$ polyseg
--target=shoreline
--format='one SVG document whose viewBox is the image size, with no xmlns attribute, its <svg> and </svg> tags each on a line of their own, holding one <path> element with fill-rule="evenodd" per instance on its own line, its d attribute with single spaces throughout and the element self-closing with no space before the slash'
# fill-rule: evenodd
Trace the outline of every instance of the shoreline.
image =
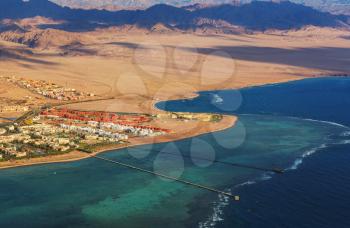
<svg viewBox="0 0 350 228">
<path fill-rule="evenodd" d="M 123 149 L 132 148 L 138 146 L 152 144 L 157 144 L 169 142 L 175 142 L 181 140 L 224 130 L 233 127 L 238 117 L 234 116 L 228 115 L 223 115 L 223 119 L 219 122 L 215 123 L 199 122 L 197 127 L 187 132 L 188 129 L 184 129 L 186 132 L 177 132 L 166 135 L 158 136 L 154 137 L 136 138 L 131 138 L 128 143 L 120 145 L 111 145 L 105 146 L 98 148 L 96 152 L 90 153 L 81 152 L 76 150 L 66 154 L 48 156 L 18 160 L 0 162 L 0 170 L 4 169 L 8 169 L 29 166 L 41 165 L 55 163 L 61 163 L 72 162 L 90 158 L 94 156 L 102 153 L 106 153 Z"/>
<path fill-rule="evenodd" d="M 238 118 L 237 116 L 231 115 L 223 115 L 223 119 L 219 123 L 215 123 L 213 128 L 213 123 L 205 122 L 199 122 L 200 129 L 194 129 L 190 132 L 186 132 L 185 128 L 185 133 L 177 132 L 167 135 L 143 138 L 131 138 L 129 143 L 122 145 L 111 145 L 98 148 L 96 152 L 88 153 L 77 151 L 73 151 L 69 153 L 28 159 L 9 161 L 0 162 L 0 170 L 20 167 L 58 163 L 74 162 L 75 161 L 83 160 L 102 153 L 106 153 L 118 150 L 130 148 L 143 145 L 164 143 L 169 142 L 173 142 L 206 134 L 222 131 L 231 127 L 234 125 Z M 208 92 L 204 90 L 205 91 L 198 91 L 175 96 L 170 99 L 159 97 L 151 101 L 151 107 L 150 114 L 162 113 L 166 111 L 157 108 L 156 104 L 160 102 L 169 101 L 189 99 L 193 99 L 200 96 L 200 92 Z M 305 77 L 295 80 L 290 80 L 286 82 L 304 80 L 311 77 Z M 275 85 L 282 82 L 276 82 L 274 83 L 266 83 L 265 85 Z M 252 85 L 254 86 L 241 87 L 244 88 L 253 88 L 261 85 Z M 322 78 L 322 76 L 315 76 L 316 78 Z M 333 77 L 332 75 L 327 77 Z M 217 89 L 212 91 L 218 91 Z"/>
</svg>

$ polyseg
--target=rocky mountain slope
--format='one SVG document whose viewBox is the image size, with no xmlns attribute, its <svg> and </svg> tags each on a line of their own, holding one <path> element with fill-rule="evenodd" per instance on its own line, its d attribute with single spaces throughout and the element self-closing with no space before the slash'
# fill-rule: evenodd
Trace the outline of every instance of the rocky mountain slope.
<svg viewBox="0 0 350 228">
<path fill-rule="evenodd" d="M 287 29 L 298 28 L 309 25 L 320 26 L 338 26 L 348 22 L 348 18 L 344 16 L 337 16 L 327 13 L 318 11 L 312 8 L 301 5 L 288 2 L 274 3 L 276 2 L 254 2 L 237 6 L 228 4 L 198 8 L 190 10 L 162 4 L 153 6 L 144 10 L 124 10 L 113 12 L 102 10 L 90 10 L 72 9 L 54 4 L 48 0 L 32 0 L 28 1 L 16 0 L 0 0 L 0 19 L 18 19 L 39 16 L 45 17 L 66 22 L 54 28 L 82 30 L 90 28 L 127 25 L 134 25 L 145 28 L 150 28 L 157 24 L 161 23 L 168 27 L 179 28 L 191 28 L 196 27 L 196 21 L 201 18 L 224 21 L 232 25 L 236 25 L 255 30 L 278 29 Z M 50 25 L 51 28 L 55 26 Z"/>
<path fill-rule="evenodd" d="M 65 46 L 74 45 L 74 47 L 88 39 L 83 32 L 92 32 L 97 30 L 113 28 L 124 32 L 136 31 L 161 33 L 180 32 L 223 33 L 242 33 L 271 30 L 283 30 L 298 29 L 309 26 L 343 28 L 349 28 L 349 17 L 342 15 L 334 15 L 316 10 L 310 7 L 289 2 L 264 2 L 258 1 L 247 4 L 239 5 L 226 4 L 220 5 L 193 5 L 189 7 L 176 7 L 163 4 L 157 5 L 141 10 L 123 10 L 117 11 L 73 9 L 58 5 L 48 0 L 0 0 L 0 39 L 25 44 L 31 47 L 37 47 L 44 48 L 52 46 Z"/>
<path fill-rule="evenodd" d="M 310 6 L 315 8 L 326 12 L 330 12 L 336 14 L 343 14 L 350 15 L 350 0 L 293 0 L 293 2 L 294 2 L 306 5 L 306 6 Z"/>
<path fill-rule="evenodd" d="M 180 7 L 191 4 L 222 4 L 238 2 L 243 2 L 239 0 L 180 0 L 51 0 L 51 1 L 63 6 L 66 6 L 74 8 L 91 9 L 95 8 L 116 9 L 120 9 L 147 8 L 157 4 L 166 4 Z M 246 2 L 248 0 L 242 0 Z"/>
<path fill-rule="evenodd" d="M 93 9 L 106 9 L 110 10 L 142 8 L 146 8 L 156 4 L 167 4 L 175 6 L 184 6 L 196 4 L 208 4 L 210 5 L 217 4 L 215 5 L 236 3 L 242 4 L 251 2 L 253 0 L 50 0 L 63 6 L 66 6 L 74 8 Z M 350 15 L 350 0 L 290 0 L 291 2 L 303 4 L 307 6 L 311 6 L 319 10 L 333 13 L 342 14 L 346 14 Z"/>
</svg>

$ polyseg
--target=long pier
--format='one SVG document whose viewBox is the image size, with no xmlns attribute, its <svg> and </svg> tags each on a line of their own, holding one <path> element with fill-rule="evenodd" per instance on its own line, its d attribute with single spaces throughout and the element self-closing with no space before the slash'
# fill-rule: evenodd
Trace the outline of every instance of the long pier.
<svg viewBox="0 0 350 228">
<path fill-rule="evenodd" d="M 226 192 L 216 189 L 199 184 L 173 177 L 163 174 L 155 172 L 141 168 L 128 164 L 113 160 L 101 157 L 102 156 L 93 155 L 95 156 L 90 156 L 92 157 L 121 166 L 131 169 L 139 171 L 150 174 L 156 176 L 171 180 L 184 184 L 202 189 L 216 193 L 224 195 L 236 201 L 239 201 L 239 196 L 236 196 L 230 193 Z"/>
<path fill-rule="evenodd" d="M 261 171 L 272 172 L 278 174 L 283 174 L 284 172 L 284 170 L 279 168 L 269 168 L 261 167 L 250 165 L 244 164 L 234 163 L 223 161 L 217 160 L 215 159 L 213 160 L 201 157 L 195 156 L 191 156 L 182 154 L 181 156 L 188 159 L 195 159 L 205 161 L 209 161 L 215 163 L 223 164 L 225 165 L 243 168 L 252 169 Z M 151 150 L 159 153 L 179 157 L 180 155 L 169 152 L 157 150 L 153 150 L 153 149 Z"/>
</svg>

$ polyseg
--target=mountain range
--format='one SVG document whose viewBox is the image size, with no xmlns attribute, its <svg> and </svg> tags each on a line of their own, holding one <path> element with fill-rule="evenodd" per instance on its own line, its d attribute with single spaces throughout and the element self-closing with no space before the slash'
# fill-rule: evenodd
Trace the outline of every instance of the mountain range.
<svg viewBox="0 0 350 228">
<path fill-rule="evenodd" d="M 233 3 L 238 4 L 242 4 L 252 2 L 252 0 L 50 0 L 63 6 L 67 6 L 75 8 L 80 8 L 89 9 L 93 8 L 114 10 L 119 9 L 142 8 L 146 8 L 156 4 L 166 4 L 176 6 L 185 6 L 195 4 L 203 4 L 216 5 Z M 317 9 L 334 13 L 343 14 L 350 14 L 350 0 L 291 0 L 291 2 L 303 4 L 307 6 L 311 6 Z"/>
<path fill-rule="evenodd" d="M 239 26 L 251 30 L 282 29 L 296 29 L 309 25 L 325 27 L 347 26 L 349 21 L 349 17 L 342 15 L 335 15 L 325 12 L 321 12 L 310 7 L 285 1 L 277 3 L 256 1 L 248 4 L 238 5 L 227 4 L 204 7 L 192 7 L 191 9 L 161 4 L 142 10 L 123 10 L 117 11 L 72 9 L 67 7 L 63 7 L 47 0 L 0 0 L 0 19 L 15 19 L 28 18 L 38 16 L 64 21 L 65 23 L 42 25 L 42 28 L 56 28 L 66 30 L 92 30 L 98 27 L 102 27 L 131 25 L 143 28 L 149 29 L 158 24 L 161 24 L 171 29 L 192 30 L 201 27 Z"/>
<path fill-rule="evenodd" d="M 350 0 L 293 0 L 293 2 L 306 5 L 306 6 L 310 6 L 322 11 L 329 12 L 336 14 L 345 14 L 350 15 Z"/>
<path fill-rule="evenodd" d="M 66 6 L 74 8 L 80 8 L 89 9 L 94 8 L 117 9 L 127 9 L 144 8 L 148 8 L 154 5 L 160 4 L 164 4 L 181 7 L 184 6 L 198 4 L 215 5 L 228 4 L 236 2 L 247 2 L 250 0 L 51 0 L 51 1 L 63 6 Z"/>
</svg>

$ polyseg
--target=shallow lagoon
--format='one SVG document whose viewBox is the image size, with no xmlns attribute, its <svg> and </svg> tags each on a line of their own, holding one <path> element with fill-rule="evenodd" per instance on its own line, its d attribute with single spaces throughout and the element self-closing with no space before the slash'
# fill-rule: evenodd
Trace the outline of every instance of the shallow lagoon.
<svg viewBox="0 0 350 228">
<path fill-rule="evenodd" d="M 294 104 L 292 110 L 279 107 L 287 104 L 273 105 L 279 102 L 273 93 L 265 92 L 280 90 L 278 99 L 282 99 L 281 91 L 293 98 L 297 87 L 306 93 L 302 96 L 316 96 L 313 92 L 309 95 L 307 89 L 315 84 L 334 88 L 329 92 L 338 94 L 345 103 L 349 101 L 349 95 L 346 89 L 350 85 L 350 81 L 339 78 L 331 83 L 326 80 L 315 79 L 272 86 L 251 88 L 242 90 L 243 102 L 240 110 L 224 111 L 226 113 L 240 113 L 239 118 L 240 123 L 233 128 L 224 131 L 171 143 L 137 147 L 137 150 L 123 150 L 105 153 L 102 156 L 152 170 L 156 170 L 188 180 L 241 195 L 242 200 L 238 203 L 212 193 L 131 170 L 95 159 L 89 159 L 70 163 L 42 165 L 4 170 L 0 171 L 0 226 L 26 227 L 51 226 L 92 227 L 145 227 L 172 227 L 221 226 L 280 227 L 287 224 L 297 225 L 306 223 L 310 228 L 317 224 L 326 225 L 321 217 L 330 211 L 322 211 L 323 204 L 319 205 L 320 211 L 315 215 L 309 205 L 318 205 L 319 201 L 312 202 L 317 194 L 310 190 L 321 188 L 323 194 L 331 196 L 338 194 L 346 196 L 350 193 L 339 193 L 333 190 L 324 190 L 324 186 L 340 183 L 332 183 L 332 179 L 327 179 L 326 184 L 319 182 L 319 170 L 311 172 L 307 167 L 321 167 L 322 175 L 330 173 L 336 177 L 345 171 L 332 166 L 332 162 L 343 164 L 348 158 L 341 147 L 348 146 L 343 142 L 348 139 L 346 127 L 329 123 L 288 117 L 317 118 L 328 121 L 342 119 L 342 115 L 327 114 L 333 118 L 328 120 L 322 107 L 322 113 L 312 114 L 313 106 L 298 106 L 298 102 L 304 102 L 310 99 L 295 100 L 289 99 L 290 104 Z M 229 91 L 204 93 L 195 100 L 168 102 L 166 108 L 172 110 L 191 111 L 188 106 L 202 111 L 223 112 L 222 102 L 233 102 Z M 260 166 L 290 168 L 286 175 L 277 175 L 260 171 L 209 163 L 188 158 L 192 154 L 212 158 L 214 153 L 216 159 L 230 162 Z M 328 160 L 317 159 L 319 155 L 331 153 L 340 149 L 338 162 L 334 153 Z M 222 99 L 221 104 L 213 104 L 213 94 L 218 94 Z M 177 156 L 159 153 L 158 150 L 177 154 Z M 299 214 L 294 212 L 296 207 L 306 211 Z M 340 226 L 346 222 L 339 220 L 340 213 L 336 213 Z M 337 210 L 342 203 L 335 203 L 333 210 Z M 306 107 L 299 112 L 295 112 L 296 107 Z M 325 90 L 318 90 L 323 99 Z M 287 219 L 294 216 L 299 216 L 299 220 Z M 308 215 L 311 220 L 301 223 Z M 329 173 L 322 162 L 329 165 Z M 278 219 L 274 218 L 273 213 L 278 213 Z M 288 110 L 294 111 L 288 116 Z M 312 163 L 316 159 L 318 166 Z M 337 123 L 346 124 L 344 120 Z M 257 102 L 255 106 L 250 102 Z"/>
</svg>

